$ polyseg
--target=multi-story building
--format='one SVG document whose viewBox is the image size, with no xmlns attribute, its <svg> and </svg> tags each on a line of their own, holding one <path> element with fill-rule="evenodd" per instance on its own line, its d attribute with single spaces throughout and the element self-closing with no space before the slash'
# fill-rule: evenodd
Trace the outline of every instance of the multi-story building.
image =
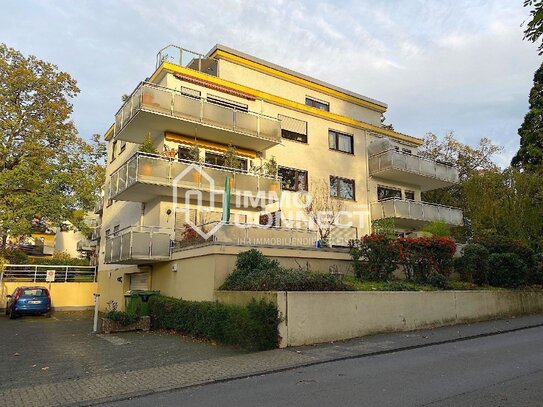
<svg viewBox="0 0 543 407">
<path fill-rule="evenodd" d="M 99 251 L 99 283 L 103 297 L 117 300 L 126 289 L 151 288 L 189 299 L 209 299 L 232 267 L 236 254 L 250 245 L 260 246 L 265 253 L 291 265 L 309 264 L 313 268 L 328 268 L 349 261 L 346 251 L 314 247 L 319 236 L 305 209 L 300 209 L 299 202 L 307 202 L 306 192 L 328 195 L 320 199 L 322 209 L 342 210 L 342 228 L 335 227 L 328 239 L 330 245 L 342 244 L 346 239 L 370 233 L 373 221 L 392 218 L 398 234 L 408 234 L 435 220 L 442 220 L 452 225 L 462 224 L 462 212 L 458 209 L 422 202 L 420 192 L 452 185 L 459 180 L 456 168 L 419 157 L 417 151 L 423 140 L 382 127 L 381 119 L 388 106 L 384 103 L 315 79 L 221 45 L 217 45 L 205 56 L 171 45 L 158 53 L 155 71 L 126 98 L 106 136 L 109 143 L 104 203 L 96 212 L 102 215 Z M 213 236 L 196 236 L 195 230 L 211 231 L 221 225 Z M 231 205 L 230 217 L 225 216 L 227 200 Z M 227 179 L 232 193 L 225 198 Z M 256 227 L 266 223 L 273 228 Z"/>
</svg>

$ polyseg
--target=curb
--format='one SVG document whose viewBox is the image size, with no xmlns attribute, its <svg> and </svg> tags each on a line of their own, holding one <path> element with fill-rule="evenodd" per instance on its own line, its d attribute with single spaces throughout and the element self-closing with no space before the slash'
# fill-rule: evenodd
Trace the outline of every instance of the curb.
<svg viewBox="0 0 543 407">
<path fill-rule="evenodd" d="M 188 389 L 213 384 L 222 383 L 259 376 L 283 372 L 301 368 L 348 360 L 351 360 L 383 355 L 447 344 L 487 337 L 541 327 L 543 327 L 543 323 L 529 325 L 508 329 L 503 329 L 494 331 L 471 335 L 459 338 L 440 340 L 421 344 L 405 346 L 396 348 L 338 357 L 322 360 L 316 360 L 311 362 L 301 363 L 295 365 L 254 372 L 247 374 L 238 375 L 191 384 L 177 387 L 154 390 L 145 390 L 122 395 L 90 400 L 83 402 L 79 402 L 65 405 L 74 407 L 85 406 L 93 406 L 102 404 L 139 398 L 151 395 L 171 392 L 184 389 Z"/>
</svg>

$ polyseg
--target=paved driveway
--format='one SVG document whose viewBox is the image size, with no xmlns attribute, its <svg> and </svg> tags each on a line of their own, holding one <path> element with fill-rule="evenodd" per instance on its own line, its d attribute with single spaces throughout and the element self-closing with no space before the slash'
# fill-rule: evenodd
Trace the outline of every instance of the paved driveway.
<svg viewBox="0 0 543 407">
<path fill-rule="evenodd" d="M 51 318 L 39 317 L 23 317 L 12 321 L 0 314 L 0 391 L 19 387 L 128 371 L 179 363 L 208 360 L 245 353 L 237 349 L 197 341 L 174 334 L 162 332 L 133 332 L 99 336 L 92 334 L 92 314 L 88 312 L 56 312 Z"/>
</svg>

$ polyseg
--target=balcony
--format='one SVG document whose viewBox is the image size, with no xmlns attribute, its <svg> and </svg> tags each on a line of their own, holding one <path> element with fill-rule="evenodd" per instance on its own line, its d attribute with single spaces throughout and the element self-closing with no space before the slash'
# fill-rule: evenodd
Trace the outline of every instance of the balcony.
<svg viewBox="0 0 543 407">
<path fill-rule="evenodd" d="M 419 186 L 422 191 L 426 191 L 450 186 L 459 182 L 457 169 L 451 166 L 417 156 L 400 152 L 393 149 L 389 149 L 369 157 L 369 172 L 371 176 L 396 182 L 400 181 L 403 183 Z"/>
<path fill-rule="evenodd" d="M 97 242 L 92 240 L 93 239 L 87 239 L 86 238 L 79 240 L 77 243 L 77 251 L 82 252 L 94 252 L 97 246 Z"/>
<path fill-rule="evenodd" d="M 96 200 L 94 208 L 94 213 L 100 215 L 103 213 L 103 197 L 100 197 L 100 198 Z"/>
<path fill-rule="evenodd" d="M 96 240 L 100 239 L 101 235 L 101 225 L 96 225 L 92 230 L 91 240 L 95 241 Z"/>
<path fill-rule="evenodd" d="M 165 261 L 170 260 L 171 230 L 165 228 L 138 226 L 132 226 L 122 230 L 111 236 L 107 237 L 105 248 L 105 263 L 110 264 L 141 264 Z"/>
<path fill-rule="evenodd" d="M 136 153 L 116 171 L 111 175 L 110 192 L 110 199 L 127 201 L 146 202 L 158 196 L 167 196 L 172 197 L 175 189 L 180 199 L 184 196 L 184 192 L 190 192 L 191 196 L 195 197 L 194 191 L 200 191 L 202 200 L 208 202 L 222 202 L 226 177 L 231 176 L 232 205 L 239 207 L 239 203 L 243 204 L 243 199 L 238 202 L 236 195 L 249 196 L 256 205 L 260 206 L 279 201 L 281 194 L 281 184 L 279 179 L 272 178 L 232 169 L 170 158 L 142 153 Z M 176 188 L 172 187 L 175 181 Z"/>
<path fill-rule="evenodd" d="M 393 198 L 377 202 L 373 202 L 371 206 L 371 212 L 372 220 L 377 220 L 387 218 L 391 218 L 395 220 L 395 226 L 408 229 L 416 229 L 434 221 L 441 220 L 452 226 L 461 226 L 463 223 L 463 214 L 461 209 L 447 206 L 424 202 Z"/>
<path fill-rule="evenodd" d="M 261 151 L 281 143 L 281 131 L 279 119 L 252 112 L 246 112 L 212 103 L 203 98 L 185 95 L 175 90 L 146 83 L 141 83 L 117 113 L 115 119 L 115 138 L 129 142 L 142 143 L 145 134 L 161 134 L 166 131 L 192 136 L 223 144 L 230 144 L 252 150 Z"/>
</svg>

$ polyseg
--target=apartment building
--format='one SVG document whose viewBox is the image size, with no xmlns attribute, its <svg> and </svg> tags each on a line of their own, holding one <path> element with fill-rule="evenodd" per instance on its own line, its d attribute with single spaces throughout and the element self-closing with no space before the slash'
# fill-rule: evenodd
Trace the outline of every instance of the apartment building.
<svg viewBox="0 0 543 407">
<path fill-rule="evenodd" d="M 307 193 L 326 193 L 334 208 L 342 213 L 326 242 L 326 246 L 343 246 L 348 239 L 370 233 L 374 222 L 381 219 L 393 219 L 397 234 L 411 234 L 426 224 L 439 219 L 453 225 L 462 225 L 462 212 L 458 209 L 422 202 L 420 192 L 452 185 L 459 180 L 456 168 L 419 157 L 416 152 L 423 140 L 382 127 L 381 118 L 388 108 L 385 103 L 332 85 L 221 45 L 217 45 L 204 56 L 172 45 L 158 52 L 155 71 L 126 98 L 106 135 L 109 145 L 104 198 L 95 211 L 102 216 L 97 235 L 99 239 L 99 287 L 106 297 L 119 300 L 119 294 L 129 289 L 161 289 L 164 293 L 191 299 L 213 299 L 213 292 L 232 268 L 236 253 L 254 245 L 285 264 L 298 265 L 303 262 L 318 270 L 348 263 L 348 254 L 344 251 L 318 246 L 322 239 L 301 202 L 307 202 Z"/>
</svg>

